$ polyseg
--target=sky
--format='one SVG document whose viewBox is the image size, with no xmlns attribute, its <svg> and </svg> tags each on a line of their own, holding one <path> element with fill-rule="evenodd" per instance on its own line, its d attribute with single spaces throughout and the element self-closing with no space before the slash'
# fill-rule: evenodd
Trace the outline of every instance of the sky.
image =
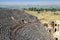
<svg viewBox="0 0 60 40">
<path fill-rule="evenodd" d="M 0 5 L 60 5 L 60 0 L 0 0 Z"/>
<path fill-rule="evenodd" d="M 56 1 L 60 1 L 60 0 L 0 0 L 0 2 L 35 2 L 39 1 L 37 2 L 42 1 L 50 1 L 51 2 Z"/>
</svg>

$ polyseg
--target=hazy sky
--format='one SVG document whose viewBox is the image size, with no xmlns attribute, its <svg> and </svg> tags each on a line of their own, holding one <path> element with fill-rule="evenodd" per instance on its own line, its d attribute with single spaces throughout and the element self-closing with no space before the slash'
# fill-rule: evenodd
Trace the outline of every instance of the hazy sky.
<svg viewBox="0 0 60 40">
<path fill-rule="evenodd" d="M 0 0 L 0 5 L 25 5 L 29 4 L 34 5 L 60 5 L 60 0 Z"/>
<path fill-rule="evenodd" d="M 48 2 L 60 1 L 60 0 L 0 0 L 0 2 L 27 2 L 25 1 L 29 2 L 33 2 L 42 1 L 50 1 Z"/>
</svg>

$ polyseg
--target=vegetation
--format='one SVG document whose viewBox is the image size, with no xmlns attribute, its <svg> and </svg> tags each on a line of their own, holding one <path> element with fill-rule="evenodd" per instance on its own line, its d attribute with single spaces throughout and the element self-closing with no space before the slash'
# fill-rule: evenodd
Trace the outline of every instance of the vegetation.
<svg viewBox="0 0 60 40">
<path fill-rule="evenodd" d="M 29 10 L 28 11 L 29 7 L 27 10 L 24 11 L 27 12 L 29 14 L 36 16 L 40 19 L 44 19 L 40 22 L 44 23 L 48 23 L 49 21 L 53 21 L 60 20 L 60 9 L 50 8 L 52 9 L 47 9 L 39 8 L 41 9 L 35 8 L 36 11 L 32 10 L 33 11 Z"/>
<path fill-rule="evenodd" d="M 31 7 L 33 8 L 22 8 L 25 10 L 36 11 L 60 11 L 60 9 L 52 8 L 35 8 Z"/>
</svg>

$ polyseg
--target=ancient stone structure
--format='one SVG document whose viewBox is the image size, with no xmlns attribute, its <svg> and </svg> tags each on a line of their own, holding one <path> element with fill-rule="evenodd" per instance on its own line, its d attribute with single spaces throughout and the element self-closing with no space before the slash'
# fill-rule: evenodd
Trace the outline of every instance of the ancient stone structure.
<svg viewBox="0 0 60 40">
<path fill-rule="evenodd" d="M 49 33 L 47 31 L 43 25 L 38 21 L 37 17 L 36 17 L 32 15 L 28 14 L 21 10 L 13 9 L 0 8 L 0 40 L 53 40 L 52 37 L 53 36 Z M 24 24 L 24 22 L 25 22 L 25 23 Z"/>
</svg>

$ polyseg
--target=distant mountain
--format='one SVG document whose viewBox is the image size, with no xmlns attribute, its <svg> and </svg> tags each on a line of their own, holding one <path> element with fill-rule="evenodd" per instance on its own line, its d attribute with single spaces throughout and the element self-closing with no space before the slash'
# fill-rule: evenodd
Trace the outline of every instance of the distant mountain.
<svg viewBox="0 0 60 40">
<path fill-rule="evenodd" d="M 34 7 L 39 8 L 58 8 L 59 10 L 60 6 L 58 5 L 0 5 L 0 7 L 7 8 L 15 8 L 19 9 L 24 8 Z"/>
</svg>

